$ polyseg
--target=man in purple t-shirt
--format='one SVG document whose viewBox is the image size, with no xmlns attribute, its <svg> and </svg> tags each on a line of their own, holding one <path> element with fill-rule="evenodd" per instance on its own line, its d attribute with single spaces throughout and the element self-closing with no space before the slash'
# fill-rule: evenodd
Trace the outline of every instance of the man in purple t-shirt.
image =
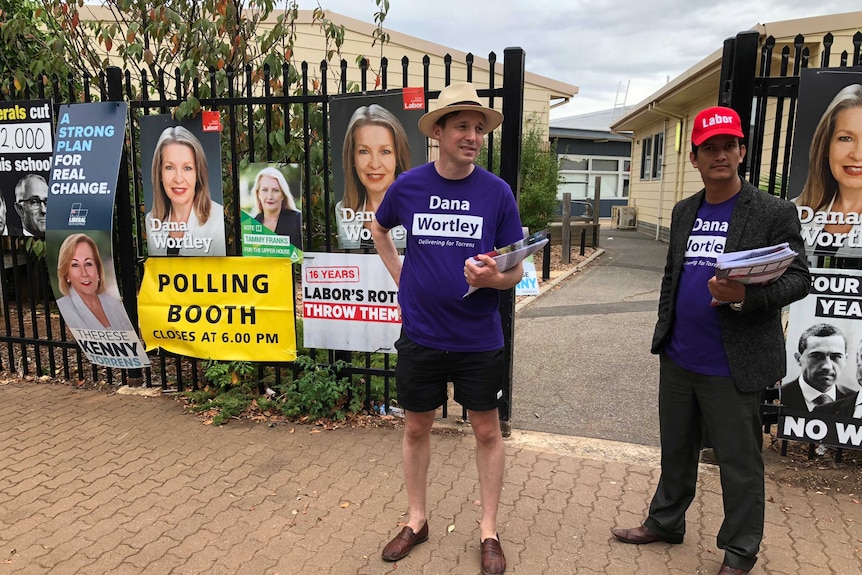
<svg viewBox="0 0 862 575">
<path fill-rule="evenodd" d="M 719 575 L 741 575 L 749 572 L 756 562 L 763 531 L 765 506 L 760 399 L 762 390 L 781 380 L 787 371 L 780 309 L 808 294 L 810 282 L 795 205 L 760 191 L 738 176 L 745 154 L 740 116 L 731 108 L 715 107 L 701 111 L 693 120 L 691 162 L 703 178 L 704 190 L 678 203 L 673 209 L 669 245 L 652 351 L 660 356 L 659 406 L 661 447 L 661 476 L 645 522 L 637 528 L 611 530 L 614 536 L 625 543 L 646 544 L 655 542 L 682 543 L 685 531 L 685 514 L 695 494 L 699 454 L 705 430 L 720 468 L 725 515 L 716 543 L 725 552 Z M 799 255 L 781 277 L 766 285 L 749 285 L 715 277 L 715 261 L 718 254 L 768 246 L 785 242 Z M 727 303 L 711 306 L 712 299 Z"/>
<path fill-rule="evenodd" d="M 430 433 L 437 409 L 447 400 L 447 381 L 453 381 L 455 399 L 466 408 L 477 443 L 476 453 L 482 505 L 480 532 L 482 574 L 504 573 L 506 564 L 495 527 L 504 471 L 504 450 L 497 409 L 504 384 L 503 336 L 499 314 L 499 290 L 512 289 L 524 274 L 520 264 L 502 272 L 486 253 L 524 238 L 512 189 L 501 179 L 474 164 L 486 134 L 501 124 L 502 114 L 481 104 L 472 84 L 456 82 L 440 92 L 438 109 L 424 115 L 419 122 L 420 131 L 439 142 L 439 159 L 401 174 L 388 190 L 376 213 L 371 230 L 377 251 L 398 286 L 403 330 L 397 344 L 396 384 L 398 400 L 406 413 L 402 452 L 404 477 L 407 489 L 408 515 L 405 527 L 383 548 L 382 559 L 396 562 L 429 537 L 426 510 L 427 473 L 430 462 Z M 388 230 L 402 224 L 408 232 L 403 266 Z M 482 288 L 465 298 L 469 286 Z"/>
</svg>

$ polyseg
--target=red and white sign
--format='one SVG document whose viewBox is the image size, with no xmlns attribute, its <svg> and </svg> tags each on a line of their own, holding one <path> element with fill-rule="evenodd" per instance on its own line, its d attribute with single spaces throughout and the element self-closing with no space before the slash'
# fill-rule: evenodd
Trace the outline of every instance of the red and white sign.
<svg viewBox="0 0 862 575">
<path fill-rule="evenodd" d="M 406 87 L 402 89 L 404 110 L 425 110 L 424 89 L 421 87 Z"/>
<path fill-rule="evenodd" d="M 219 111 L 202 111 L 202 132 L 221 132 L 222 128 Z"/>
<path fill-rule="evenodd" d="M 305 252 L 304 258 L 302 285 L 303 347 L 368 352 L 395 353 L 394 344 L 399 335 L 401 326 L 400 310 L 397 299 L 397 287 L 379 256 L 374 254 L 313 253 Z"/>
</svg>

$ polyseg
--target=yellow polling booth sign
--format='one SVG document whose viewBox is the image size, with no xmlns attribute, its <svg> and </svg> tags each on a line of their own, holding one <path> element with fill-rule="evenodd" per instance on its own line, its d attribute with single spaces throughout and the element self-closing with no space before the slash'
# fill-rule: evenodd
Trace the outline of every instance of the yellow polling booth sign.
<svg viewBox="0 0 862 575">
<path fill-rule="evenodd" d="M 139 326 L 147 351 L 160 348 L 170 352 L 204 359 L 262 361 L 292 361 L 296 359 L 296 348 L 292 264 L 289 259 L 275 258 L 196 257 L 151 257 L 145 263 L 145 272 L 138 298 Z"/>
</svg>

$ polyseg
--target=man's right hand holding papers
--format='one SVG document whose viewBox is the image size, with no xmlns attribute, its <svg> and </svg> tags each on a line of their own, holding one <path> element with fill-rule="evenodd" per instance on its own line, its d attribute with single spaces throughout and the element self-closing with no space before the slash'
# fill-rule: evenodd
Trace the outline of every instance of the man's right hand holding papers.
<svg viewBox="0 0 862 575">
<path fill-rule="evenodd" d="M 707 283 L 713 299 L 711 305 L 718 305 L 729 303 L 737 310 L 741 310 L 744 301 L 746 284 L 765 284 L 781 276 L 798 254 L 785 243 L 762 248 L 721 254 L 716 257 L 716 275 Z"/>
</svg>

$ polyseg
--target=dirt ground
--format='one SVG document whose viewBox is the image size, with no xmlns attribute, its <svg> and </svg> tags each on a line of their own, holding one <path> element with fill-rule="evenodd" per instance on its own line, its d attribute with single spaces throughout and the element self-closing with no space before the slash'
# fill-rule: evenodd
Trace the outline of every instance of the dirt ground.
<svg viewBox="0 0 862 575">
<path fill-rule="evenodd" d="M 783 441 L 773 435 L 765 437 L 763 451 L 767 475 L 772 479 L 778 482 L 815 491 L 842 493 L 862 502 L 862 451 L 842 449 L 840 462 L 836 461 L 837 450 L 833 448 L 821 448 L 822 454 L 815 452 L 813 458 L 809 458 L 809 444 L 795 441 L 788 441 L 786 445 L 786 455 L 781 455 Z"/>
<path fill-rule="evenodd" d="M 587 248 L 583 256 L 579 255 L 579 251 L 573 248 L 570 255 L 570 264 L 562 264 L 562 246 L 556 245 L 551 247 L 550 267 L 551 277 L 548 281 L 552 280 L 560 274 L 568 271 L 576 267 L 583 261 L 589 258 L 596 250 L 592 248 Z M 540 288 L 545 282 L 542 278 L 543 251 L 534 253 L 533 258 Z"/>
</svg>

